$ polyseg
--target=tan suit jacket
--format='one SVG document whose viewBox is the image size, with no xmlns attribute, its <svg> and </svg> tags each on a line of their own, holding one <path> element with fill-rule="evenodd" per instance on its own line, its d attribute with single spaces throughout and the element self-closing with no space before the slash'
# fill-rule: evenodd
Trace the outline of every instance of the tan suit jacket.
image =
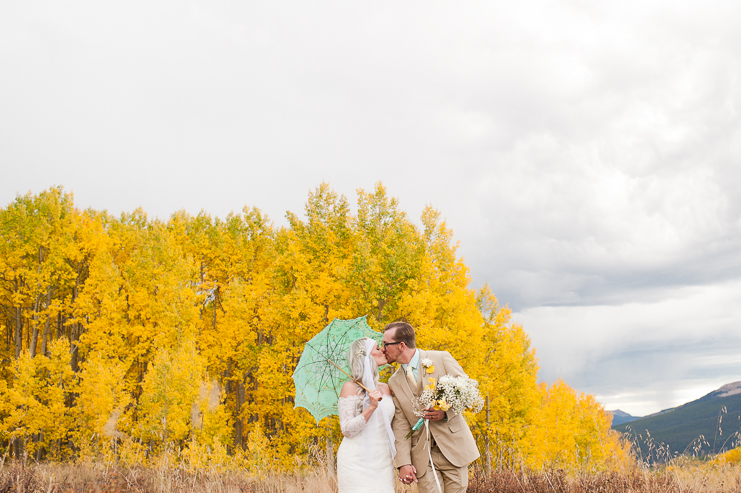
<svg viewBox="0 0 741 493">
<path fill-rule="evenodd" d="M 465 375 L 461 365 L 446 351 L 426 351 L 420 350 L 420 361 L 417 378 L 417 386 L 413 389 L 401 365 L 388 381 L 396 408 L 392 424 L 397 452 L 394 461 L 396 469 L 409 463 L 415 466 L 417 477 L 423 476 L 427 470 L 429 460 L 428 452 L 425 448 L 425 426 L 420 427 L 409 439 L 403 438 L 420 418 L 414 414 L 413 399 L 421 394 L 430 377 L 437 379 L 446 374 L 457 376 Z M 448 421 L 429 421 L 430 433 L 443 455 L 456 467 L 466 466 L 480 456 L 475 440 L 463 416 L 448 410 L 447 415 Z M 434 373 L 427 373 L 421 362 L 425 357 L 433 362 Z"/>
</svg>

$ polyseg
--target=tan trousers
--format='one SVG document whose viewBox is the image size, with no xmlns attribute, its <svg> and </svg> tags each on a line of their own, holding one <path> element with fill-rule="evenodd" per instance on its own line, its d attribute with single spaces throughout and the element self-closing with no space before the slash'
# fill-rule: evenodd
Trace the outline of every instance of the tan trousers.
<svg viewBox="0 0 741 493">
<path fill-rule="evenodd" d="M 431 454 L 440 485 L 442 489 L 442 493 L 462 493 L 466 491 L 468 483 L 468 466 L 457 467 L 450 463 L 441 452 L 437 445 L 433 442 L 431 450 Z M 432 472 L 432 467 L 428 466 L 426 472 L 422 477 L 418 477 L 418 489 L 420 493 L 439 493 L 435 478 Z"/>
</svg>

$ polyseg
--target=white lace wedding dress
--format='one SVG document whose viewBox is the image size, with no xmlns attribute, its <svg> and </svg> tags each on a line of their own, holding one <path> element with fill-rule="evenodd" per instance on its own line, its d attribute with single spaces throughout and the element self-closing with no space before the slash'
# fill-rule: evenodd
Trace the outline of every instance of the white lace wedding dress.
<svg viewBox="0 0 741 493">
<path fill-rule="evenodd" d="M 337 479 L 340 493 L 394 493 L 395 474 L 389 444 L 389 437 L 383 420 L 380 415 L 380 407 L 384 405 L 384 410 L 390 421 L 394 415 L 394 404 L 391 396 L 384 396 L 374 414 L 378 414 L 377 419 L 370 419 L 369 423 L 378 425 L 366 435 L 363 430 L 366 426 L 365 418 L 360 414 L 360 406 L 357 402 L 362 400 L 362 396 L 339 397 L 338 408 L 341 428 L 344 436 L 337 454 Z M 366 436 L 369 443 L 366 444 Z"/>
</svg>

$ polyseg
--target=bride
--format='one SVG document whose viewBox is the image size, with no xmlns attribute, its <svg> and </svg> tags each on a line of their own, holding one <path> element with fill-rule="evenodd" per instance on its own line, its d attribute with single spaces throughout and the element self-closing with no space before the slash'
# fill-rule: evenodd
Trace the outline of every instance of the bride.
<svg viewBox="0 0 741 493">
<path fill-rule="evenodd" d="M 352 343 L 348 353 L 348 361 L 354 381 L 350 381 L 343 385 L 338 403 L 340 425 L 344 436 L 337 454 L 337 472 L 339 493 L 394 493 L 395 476 L 392 460 L 395 454 L 394 437 L 390 424 L 394 414 L 394 405 L 389 388 L 386 384 L 378 382 L 378 367 L 387 364 L 386 357 L 372 338 L 362 338 Z M 355 382 L 360 381 L 371 392 L 367 392 Z"/>
</svg>

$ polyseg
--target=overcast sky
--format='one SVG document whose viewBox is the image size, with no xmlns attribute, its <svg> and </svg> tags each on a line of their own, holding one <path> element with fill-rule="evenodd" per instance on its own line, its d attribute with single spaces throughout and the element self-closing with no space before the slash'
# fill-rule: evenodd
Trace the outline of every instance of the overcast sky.
<svg viewBox="0 0 741 493">
<path fill-rule="evenodd" d="M 559 376 L 581 391 L 595 394 L 608 407 L 641 416 L 691 400 L 741 377 L 741 35 L 739 2 L 625 1 L 409 2 L 254 2 L 129 0 L 125 2 L 4 2 L 0 3 L 0 205 L 5 206 L 18 194 L 60 185 L 75 193 L 76 205 L 118 213 L 140 207 L 161 219 L 180 209 L 223 216 L 246 205 L 260 207 L 280 226 L 286 210 L 301 212 L 309 190 L 325 181 L 354 202 L 356 189 L 382 182 L 413 218 L 429 203 L 446 216 L 472 274 L 472 288 L 488 282 L 503 305 L 508 303 L 533 340 L 541 364 L 540 378 L 550 382 Z"/>
</svg>

